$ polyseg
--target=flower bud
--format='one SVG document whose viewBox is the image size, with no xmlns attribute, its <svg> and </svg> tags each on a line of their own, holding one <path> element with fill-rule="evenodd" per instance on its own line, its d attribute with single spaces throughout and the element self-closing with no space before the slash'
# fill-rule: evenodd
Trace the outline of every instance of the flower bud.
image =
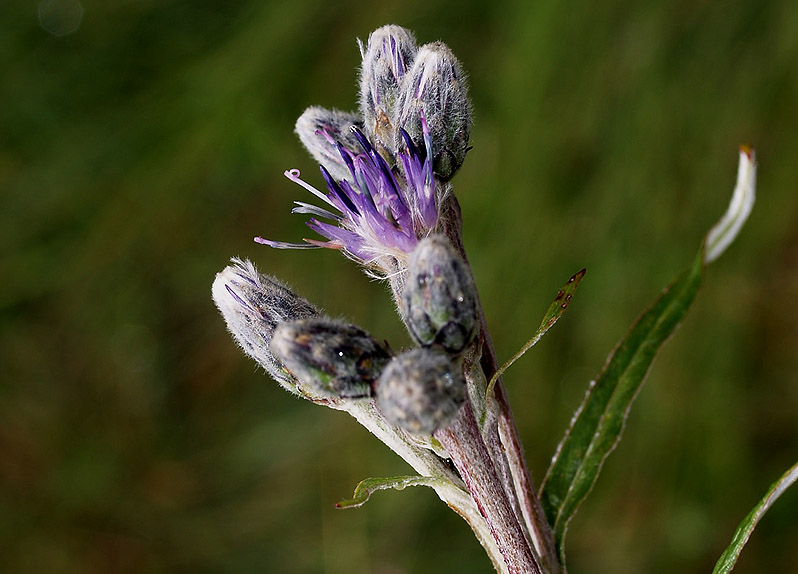
<svg viewBox="0 0 798 574">
<path fill-rule="evenodd" d="M 212 287 L 212 295 L 215 303 L 225 319 L 228 329 L 246 354 L 256 360 L 285 389 L 297 395 L 296 382 L 291 379 L 271 352 L 270 345 L 276 326 L 281 322 L 316 316 L 320 313 L 312 304 L 292 291 L 275 278 L 260 274 L 250 261 L 233 258 L 233 264 L 217 274 Z"/>
<path fill-rule="evenodd" d="M 436 430 L 445 426 L 455 415 L 466 399 L 467 389 L 461 370 L 446 353 L 431 349 L 417 348 L 402 354 L 392 360 L 377 381 L 375 390 L 377 403 L 388 422 L 414 433 L 431 434 Z"/>
<path fill-rule="evenodd" d="M 370 396 L 372 383 L 390 361 L 390 355 L 384 347 L 359 327 L 324 317 L 282 323 L 277 326 L 271 342 L 271 351 L 298 380 L 315 394 L 325 397 L 357 398 Z"/>
<path fill-rule="evenodd" d="M 428 124 L 433 153 L 433 170 L 442 181 L 449 180 L 464 161 L 468 146 L 471 124 L 471 109 L 465 75 L 458 60 L 445 44 L 438 42 L 420 47 L 413 65 L 405 77 L 397 104 L 397 128 L 395 145 L 400 148 L 403 144 L 399 128 L 403 128 L 420 148 L 423 139 L 422 124 L 422 112 Z"/>
<path fill-rule="evenodd" d="M 351 174 L 338 149 L 336 142 L 351 150 L 358 149 L 359 145 L 352 129 L 352 125 L 362 129 L 362 119 L 356 114 L 313 106 L 306 109 L 296 122 L 295 131 L 302 143 L 318 163 L 324 166 L 336 180 L 351 178 Z"/>
<path fill-rule="evenodd" d="M 406 282 L 402 297 L 409 330 L 418 343 L 423 346 L 436 345 L 451 353 L 459 353 L 472 341 L 478 328 L 476 291 L 470 271 L 466 264 L 443 235 L 434 235 L 421 240 L 411 255 L 408 265 Z"/>
<path fill-rule="evenodd" d="M 361 42 L 361 51 L 363 59 L 360 88 L 360 110 L 363 117 L 366 133 L 383 155 L 393 155 L 396 141 L 396 125 L 395 110 L 402 80 L 413 61 L 417 50 L 415 39 L 410 31 L 395 25 L 388 25 L 380 28 L 371 33 L 365 48 Z"/>
</svg>

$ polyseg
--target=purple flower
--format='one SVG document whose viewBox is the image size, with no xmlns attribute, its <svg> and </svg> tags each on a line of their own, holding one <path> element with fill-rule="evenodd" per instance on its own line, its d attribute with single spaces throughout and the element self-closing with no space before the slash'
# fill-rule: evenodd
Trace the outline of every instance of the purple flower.
<svg viewBox="0 0 798 574">
<path fill-rule="evenodd" d="M 255 237 L 255 241 L 277 248 L 295 249 L 325 247 L 342 250 L 349 257 L 385 276 L 401 271 L 419 241 L 433 232 L 438 222 L 438 208 L 450 187 L 447 183 L 464 159 L 470 131 L 470 109 L 464 75 L 455 57 L 443 43 L 433 43 L 418 48 L 411 31 L 390 24 L 373 31 L 365 44 L 360 42 L 362 61 L 360 84 L 360 110 L 354 113 L 311 106 L 301 115 L 295 127 L 299 138 L 320 166 L 326 189 L 322 191 L 302 179 L 298 170 L 287 170 L 285 175 L 321 200 L 324 204 L 318 205 L 297 201 L 293 212 L 312 215 L 307 225 L 323 239 L 304 239 L 304 243 L 287 243 Z"/>
<path fill-rule="evenodd" d="M 314 215 L 306 224 L 327 240 L 304 239 L 305 243 L 286 243 L 256 237 L 255 241 L 275 248 L 296 249 L 323 247 L 339 249 L 349 256 L 364 264 L 382 267 L 379 260 L 386 256 L 402 260 L 415 248 L 419 239 L 427 236 L 433 229 L 437 221 L 438 194 L 444 193 L 433 175 L 432 163 L 433 157 L 432 142 L 426 120 L 422 110 L 420 118 L 425 149 L 420 150 L 403 128 L 399 130 L 404 144 L 396 153 L 397 165 L 392 168 L 358 127 L 353 125 L 350 129 L 359 149 L 350 149 L 332 136 L 326 128 L 316 132 L 336 149 L 350 176 L 336 180 L 324 165 L 319 166 L 326 185 L 326 193 L 301 179 L 299 169 L 285 171 L 286 176 L 328 205 L 323 207 L 299 201 L 291 212 Z"/>
</svg>

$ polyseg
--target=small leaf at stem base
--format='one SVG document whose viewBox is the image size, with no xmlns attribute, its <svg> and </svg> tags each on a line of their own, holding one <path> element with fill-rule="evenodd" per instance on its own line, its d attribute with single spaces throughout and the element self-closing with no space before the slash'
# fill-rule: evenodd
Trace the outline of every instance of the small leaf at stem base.
<svg viewBox="0 0 798 574">
<path fill-rule="evenodd" d="M 434 477 L 410 476 L 396 476 L 398 477 L 376 478 L 369 478 L 365 479 L 358 484 L 355 489 L 352 498 L 340 501 L 335 506 L 340 509 L 356 508 L 361 506 L 367 502 L 372 494 L 377 491 L 390 489 L 401 490 L 409 486 L 424 486 L 433 487 L 447 483 L 446 479 Z"/>
</svg>

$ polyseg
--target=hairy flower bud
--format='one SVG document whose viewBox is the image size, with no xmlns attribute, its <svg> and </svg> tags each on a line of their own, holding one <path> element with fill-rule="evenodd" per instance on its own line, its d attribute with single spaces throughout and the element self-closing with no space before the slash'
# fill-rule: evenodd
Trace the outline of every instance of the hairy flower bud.
<svg viewBox="0 0 798 574">
<path fill-rule="evenodd" d="M 413 65 L 405 77 L 397 104 L 397 127 L 405 130 L 417 145 L 422 145 L 422 117 L 427 118 L 434 156 L 433 161 L 433 170 L 443 182 L 451 178 L 464 161 L 468 146 L 471 124 L 471 109 L 465 75 L 458 60 L 447 46 L 440 41 L 420 47 Z M 395 145 L 399 148 L 403 145 L 401 133 L 397 128 Z"/>
<path fill-rule="evenodd" d="M 472 341 L 478 328 L 476 291 L 470 271 L 466 264 L 443 235 L 434 235 L 422 240 L 411 255 L 408 266 L 406 283 L 402 297 L 409 330 L 418 343 L 423 346 L 436 345 L 451 353 L 459 353 Z"/>
<path fill-rule="evenodd" d="M 276 326 L 282 322 L 317 316 L 320 312 L 309 302 L 295 293 L 275 278 L 260 274 L 251 262 L 234 258 L 233 264 L 217 274 L 212 287 L 212 295 L 215 303 L 225 319 L 228 329 L 245 353 L 257 361 L 283 387 L 293 393 L 298 394 L 295 382 L 285 372 L 270 350 L 270 345 Z"/>
<path fill-rule="evenodd" d="M 377 382 L 375 391 L 378 405 L 386 419 L 393 424 L 411 432 L 422 434 L 430 434 L 446 425 L 455 415 L 466 399 L 467 389 L 460 367 L 456 365 L 448 355 L 436 350 L 424 348 L 418 348 L 401 354 L 392 360 Z"/>
<path fill-rule="evenodd" d="M 370 396 L 372 383 L 390 361 L 390 355 L 384 347 L 359 327 L 324 317 L 282 323 L 277 326 L 271 342 L 271 351 L 298 380 L 315 394 L 326 397 L 357 398 Z"/>
<path fill-rule="evenodd" d="M 296 122 L 295 130 L 301 141 L 317 162 L 325 167 L 332 176 L 338 180 L 351 177 L 350 172 L 342 157 L 336 142 L 351 150 L 358 148 L 358 143 L 351 127 L 363 128 L 362 118 L 356 114 L 314 106 L 306 109 Z"/>
<path fill-rule="evenodd" d="M 360 111 L 363 116 L 366 134 L 372 139 L 381 153 L 393 155 L 396 141 L 396 125 L 395 110 L 402 80 L 414 60 L 417 49 L 415 39 L 410 31 L 395 25 L 389 25 L 379 28 L 371 33 L 365 47 L 361 42 L 362 66 L 360 88 Z"/>
</svg>

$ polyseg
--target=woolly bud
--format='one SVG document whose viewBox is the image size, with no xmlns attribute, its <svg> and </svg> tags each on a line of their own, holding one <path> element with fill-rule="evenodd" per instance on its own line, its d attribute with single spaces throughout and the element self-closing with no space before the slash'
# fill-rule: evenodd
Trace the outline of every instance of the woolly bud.
<svg viewBox="0 0 798 574">
<path fill-rule="evenodd" d="M 386 152 L 392 155 L 394 150 L 396 122 L 395 113 L 396 102 L 399 95 L 401 81 L 412 64 L 417 50 L 415 39 L 410 31 L 395 25 L 388 25 L 380 28 L 371 33 L 365 47 L 360 43 L 361 52 L 363 60 L 360 87 L 360 110 L 363 117 L 366 133 L 384 156 Z"/>
<path fill-rule="evenodd" d="M 471 124 L 471 110 L 465 75 L 458 60 L 445 44 L 438 42 L 420 47 L 413 65 L 405 78 L 397 105 L 397 128 L 403 128 L 419 146 L 423 139 L 421 120 L 422 110 L 428 124 L 432 143 L 434 172 L 444 181 L 450 179 L 463 162 L 468 148 Z M 397 147 L 402 146 L 401 133 L 395 133 Z"/>
<path fill-rule="evenodd" d="M 351 129 L 352 125 L 362 129 L 362 120 L 358 115 L 351 113 L 314 106 L 306 109 L 296 122 L 295 130 L 300 140 L 316 161 L 325 167 L 336 180 L 351 178 L 350 172 L 341 155 L 336 144 L 338 142 L 350 150 L 358 149 L 359 145 L 356 138 Z"/>
<path fill-rule="evenodd" d="M 296 294 L 275 278 L 260 274 L 251 262 L 234 258 L 233 264 L 217 274 L 212 287 L 212 295 L 215 303 L 225 319 L 228 329 L 245 353 L 257 361 L 283 387 L 293 393 L 298 394 L 296 383 L 283 369 L 279 361 L 275 359 L 270 349 L 270 345 L 276 326 L 282 322 L 317 316 L 320 312 L 308 301 Z"/>
<path fill-rule="evenodd" d="M 314 394 L 325 397 L 357 398 L 371 396 L 371 385 L 390 361 L 390 355 L 384 347 L 359 327 L 322 317 L 283 323 L 277 326 L 271 342 L 271 351 L 298 380 Z"/>
<path fill-rule="evenodd" d="M 466 264 L 443 235 L 433 235 L 420 241 L 409 259 L 405 288 L 402 297 L 409 330 L 418 343 L 423 346 L 436 345 L 451 353 L 459 353 L 472 341 L 478 328 L 476 291 L 470 271 Z"/>
<path fill-rule="evenodd" d="M 377 381 L 376 392 L 377 403 L 386 419 L 393 424 L 414 433 L 431 434 L 436 430 L 445 426 L 452 419 L 466 399 L 467 389 L 461 370 L 445 353 L 431 349 L 418 348 L 404 353 L 393 359 Z"/>
</svg>

